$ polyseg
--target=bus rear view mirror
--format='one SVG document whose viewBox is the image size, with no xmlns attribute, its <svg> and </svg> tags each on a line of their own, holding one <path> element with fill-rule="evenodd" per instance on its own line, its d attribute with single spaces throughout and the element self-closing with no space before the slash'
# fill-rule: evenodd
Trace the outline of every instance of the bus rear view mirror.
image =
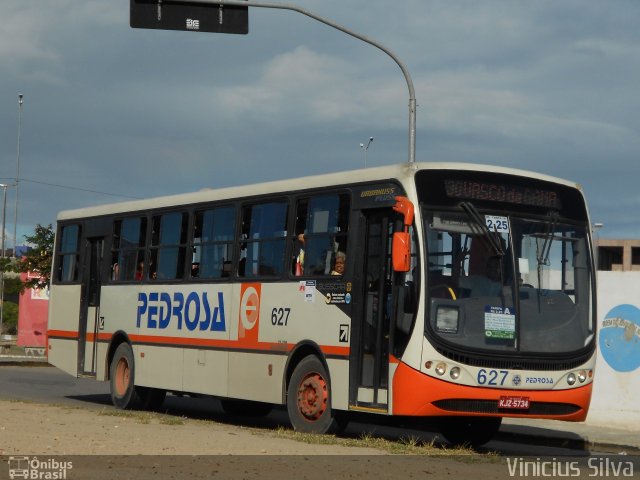
<svg viewBox="0 0 640 480">
<path fill-rule="evenodd" d="M 403 232 L 396 232 L 393 234 L 392 253 L 392 262 L 394 271 L 399 272 L 407 272 L 410 270 L 411 258 L 411 241 L 409 232 Z"/>
<path fill-rule="evenodd" d="M 414 205 L 407 197 L 401 196 L 395 196 L 396 203 L 393 207 L 393 210 L 403 215 L 404 231 L 394 233 L 392 247 L 392 262 L 394 271 L 399 272 L 409 272 L 411 263 L 411 239 L 409 229 L 413 222 L 414 216 Z"/>
</svg>

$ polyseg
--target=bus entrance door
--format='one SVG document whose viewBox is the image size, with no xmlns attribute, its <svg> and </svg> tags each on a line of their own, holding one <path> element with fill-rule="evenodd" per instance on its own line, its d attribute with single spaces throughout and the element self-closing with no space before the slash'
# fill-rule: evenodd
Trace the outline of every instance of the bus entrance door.
<svg viewBox="0 0 640 480">
<path fill-rule="evenodd" d="M 392 315 L 393 273 L 391 267 L 391 244 L 393 225 L 390 209 L 364 210 L 359 225 L 359 241 L 356 249 L 363 252 L 363 265 L 356 265 L 356 286 L 362 294 L 354 319 L 354 337 L 358 342 L 352 350 L 350 373 L 350 408 L 355 410 L 388 411 L 389 343 L 390 321 Z"/>
<path fill-rule="evenodd" d="M 79 323 L 78 337 L 78 375 L 96 377 L 96 359 L 98 331 L 101 327 L 100 308 L 101 265 L 104 253 L 104 238 L 90 238 L 86 240 L 84 256 L 85 260 L 82 272 L 82 286 Z"/>
</svg>

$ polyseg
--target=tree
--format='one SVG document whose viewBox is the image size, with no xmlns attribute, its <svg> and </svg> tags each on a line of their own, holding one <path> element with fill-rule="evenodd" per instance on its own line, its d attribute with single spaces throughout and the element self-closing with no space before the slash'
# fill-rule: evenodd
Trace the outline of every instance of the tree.
<svg viewBox="0 0 640 480">
<path fill-rule="evenodd" d="M 55 234 L 51 224 L 44 226 L 37 224 L 35 227 L 33 236 L 25 236 L 26 241 L 33 247 L 14 265 L 15 271 L 25 273 L 29 272 L 35 275 L 24 282 L 24 288 L 32 288 L 45 289 L 49 286 L 52 266 L 54 240 Z"/>
</svg>

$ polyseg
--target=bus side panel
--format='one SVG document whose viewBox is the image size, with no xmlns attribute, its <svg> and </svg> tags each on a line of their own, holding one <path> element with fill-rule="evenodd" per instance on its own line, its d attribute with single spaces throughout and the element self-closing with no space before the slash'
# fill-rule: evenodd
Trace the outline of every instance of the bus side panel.
<svg viewBox="0 0 640 480">
<path fill-rule="evenodd" d="M 286 355 L 271 355 L 267 354 L 234 352 L 230 354 L 229 373 L 229 387 L 228 396 L 232 398 L 238 398 L 279 404 L 282 403 L 282 379 L 286 361 Z"/>
<path fill-rule="evenodd" d="M 51 298 L 56 299 L 50 302 L 48 321 L 48 359 L 49 363 L 74 376 L 78 376 L 78 331 L 81 287 L 77 285 L 51 285 Z"/>
<path fill-rule="evenodd" d="M 230 339 L 230 325 L 237 316 L 236 307 L 239 285 L 229 284 L 213 284 L 204 287 L 209 294 L 210 309 L 218 311 L 212 314 L 211 322 L 216 321 L 221 325 L 215 332 L 196 331 L 186 334 L 192 337 L 199 338 L 208 343 L 211 348 L 184 348 L 182 379 L 183 383 L 182 389 L 187 392 L 198 393 L 226 397 L 228 393 L 228 371 Z"/>
<path fill-rule="evenodd" d="M 109 380 L 109 366 L 107 362 L 107 358 L 109 347 L 109 342 L 105 341 L 100 341 L 97 346 L 96 367 L 96 380 L 103 381 Z"/>
<path fill-rule="evenodd" d="M 183 367 L 184 349 L 161 346 L 144 345 L 134 345 L 133 349 L 135 357 L 135 384 L 137 385 L 179 391 L 184 391 L 182 373 L 183 375 Z"/>
<path fill-rule="evenodd" d="M 236 285 L 239 290 L 234 292 L 234 305 L 239 305 L 230 321 L 230 336 L 236 347 L 229 353 L 229 388 L 228 393 L 230 397 L 277 403 L 282 403 L 284 374 L 289 353 L 301 343 L 312 343 L 319 347 L 324 358 L 328 358 L 329 373 L 332 383 L 333 405 L 337 408 L 348 408 L 348 366 L 349 342 L 340 334 L 350 328 L 350 319 L 338 306 L 330 304 L 325 296 L 315 288 L 315 282 L 303 282 L 281 283 L 247 283 Z M 258 307 L 258 314 L 254 315 L 254 307 Z"/>
<path fill-rule="evenodd" d="M 74 376 L 78 375 L 77 363 L 78 351 L 78 344 L 77 339 L 67 339 L 48 337 L 48 362 L 61 370 Z"/>
<path fill-rule="evenodd" d="M 205 349 L 184 349 L 184 356 L 183 390 L 188 392 L 199 393 L 217 396 L 227 396 L 227 386 L 228 352 L 224 351 Z"/>
<path fill-rule="evenodd" d="M 328 358 L 327 361 L 331 383 L 332 402 L 331 405 L 333 409 L 340 410 L 347 410 L 349 405 L 349 400 L 348 396 L 349 390 L 349 360 L 335 359 Z"/>
</svg>

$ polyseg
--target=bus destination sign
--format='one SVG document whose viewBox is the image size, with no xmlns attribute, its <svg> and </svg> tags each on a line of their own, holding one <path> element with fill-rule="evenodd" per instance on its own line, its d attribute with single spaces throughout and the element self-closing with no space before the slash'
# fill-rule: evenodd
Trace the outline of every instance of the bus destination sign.
<svg viewBox="0 0 640 480">
<path fill-rule="evenodd" d="M 446 195 L 451 198 L 497 202 L 548 208 L 553 209 L 561 209 L 561 203 L 557 192 L 549 190 L 484 181 L 471 180 L 445 179 L 445 187 Z"/>
</svg>

